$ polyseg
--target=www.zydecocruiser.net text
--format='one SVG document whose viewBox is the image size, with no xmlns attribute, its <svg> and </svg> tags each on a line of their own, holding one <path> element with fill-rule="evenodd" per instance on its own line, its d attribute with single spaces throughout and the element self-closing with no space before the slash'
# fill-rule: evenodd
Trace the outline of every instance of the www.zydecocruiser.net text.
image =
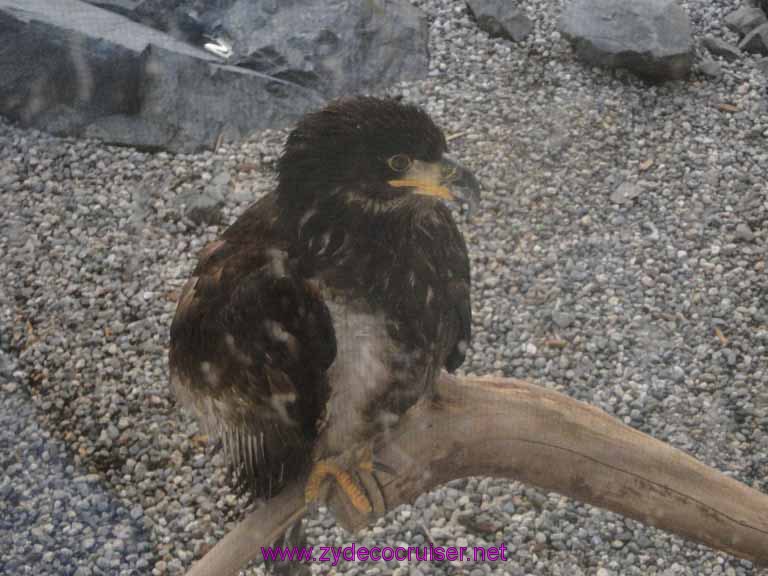
<svg viewBox="0 0 768 576">
<path fill-rule="evenodd" d="M 328 562 L 335 566 L 342 561 L 464 561 L 468 560 L 479 561 L 507 561 L 505 544 L 488 547 L 451 547 L 434 546 L 412 547 L 366 547 L 353 544 L 345 547 L 309 547 L 305 548 L 293 547 L 261 547 L 263 559 L 270 561 L 323 562 Z"/>
</svg>

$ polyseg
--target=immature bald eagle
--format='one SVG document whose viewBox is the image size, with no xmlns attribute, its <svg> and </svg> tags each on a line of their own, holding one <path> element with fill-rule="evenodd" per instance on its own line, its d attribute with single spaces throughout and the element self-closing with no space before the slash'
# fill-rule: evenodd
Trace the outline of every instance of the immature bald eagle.
<svg viewBox="0 0 768 576">
<path fill-rule="evenodd" d="M 431 393 L 436 376 L 443 367 L 453 371 L 462 363 L 470 336 L 470 273 L 466 245 L 442 199 L 452 197 L 448 189 L 464 189 L 476 200 L 479 186 L 471 174 L 445 157 L 446 141 L 441 131 L 421 109 L 390 100 L 363 97 L 338 101 L 304 118 L 290 135 L 279 163 L 278 187 L 246 210 L 223 234 L 200 253 L 198 265 L 183 290 L 171 329 L 170 363 L 172 384 L 177 394 L 211 432 L 221 437 L 237 481 L 255 496 L 270 496 L 292 480 L 307 479 L 311 499 L 326 476 L 335 476 L 362 511 L 367 509 L 348 479 L 356 470 L 342 470 L 333 459 L 350 448 L 362 445 L 390 425 L 420 398 Z"/>
</svg>

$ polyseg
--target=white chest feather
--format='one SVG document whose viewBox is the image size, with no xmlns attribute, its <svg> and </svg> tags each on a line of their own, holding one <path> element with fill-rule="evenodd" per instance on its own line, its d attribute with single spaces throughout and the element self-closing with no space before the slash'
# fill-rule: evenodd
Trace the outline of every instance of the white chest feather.
<svg viewBox="0 0 768 576">
<path fill-rule="evenodd" d="M 337 343 L 337 356 L 328 373 L 331 394 L 326 409 L 327 427 L 324 431 L 326 448 L 332 450 L 342 449 L 348 446 L 350 440 L 362 434 L 369 425 L 363 419 L 364 410 L 385 388 L 391 380 L 390 364 L 397 347 L 388 336 L 384 316 L 365 312 L 350 311 L 349 307 L 331 302 L 328 306 L 333 320 Z"/>
</svg>

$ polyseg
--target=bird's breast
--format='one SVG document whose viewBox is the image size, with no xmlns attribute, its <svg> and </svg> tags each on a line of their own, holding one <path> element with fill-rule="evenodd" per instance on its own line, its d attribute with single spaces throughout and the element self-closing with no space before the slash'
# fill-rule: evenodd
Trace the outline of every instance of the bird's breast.
<svg viewBox="0 0 768 576">
<path fill-rule="evenodd" d="M 358 441 L 395 424 L 406 407 L 412 405 L 424 391 L 418 382 L 423 380 L 424 368 L 421 355 L 410 352 L 391 336 L 391 322 L 383 311 L 378 311 L 362 301 L 348 301 L 337 295 L 326 300 L 333 321 L 337 345 L 336 359 L 328 371 L 328 378 L 330 393 L 321 430 L 325 452 L 338 452 L 348 448 L 351 440 Z"/>
</svg>

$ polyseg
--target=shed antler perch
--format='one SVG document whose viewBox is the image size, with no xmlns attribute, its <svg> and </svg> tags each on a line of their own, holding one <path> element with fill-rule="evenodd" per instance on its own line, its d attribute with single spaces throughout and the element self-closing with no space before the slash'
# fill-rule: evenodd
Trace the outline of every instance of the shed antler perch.
<svg viewBox="0 0 768 576">
<path fill-rule="evenodd" d="M 600 410 L 556 392 L 518 380 L 497 378 L 453 377 L 443 373 L 438 382 L 439 404 L 418 404 L 405 415 L 377 453 L 377 458 L 399 472 L 396 477 L 384 476 L 382 490 L 389 509 L 412 501 L 420 494 L 450 480 L 473 475 L 511 478 L 604 508 L 758 564 L 768 564 L 768 496 L 706 466 L 682 452 L 625 425 Z M 231 575 L 259 554 L 261 546 L 271 544 L 289 524 L 304 515 L 302 488 L 296 485 L 251 514 L 191 569 L 187 576 Z M 338 496 L 330 502 L 342 524 L 356 531 L 371 521 L 361 515 L 346 501 Z"/>
</svg>

